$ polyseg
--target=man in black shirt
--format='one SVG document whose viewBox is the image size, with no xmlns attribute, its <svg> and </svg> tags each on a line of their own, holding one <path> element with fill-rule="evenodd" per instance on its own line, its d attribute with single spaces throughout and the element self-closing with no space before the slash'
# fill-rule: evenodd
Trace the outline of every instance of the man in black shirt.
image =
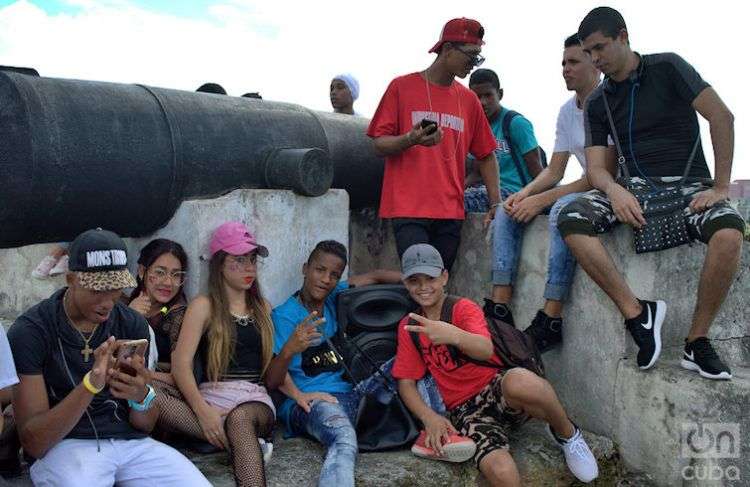
<svg viewBox="0 0 750 487">
<path fill-rule="evenodd" d="M 660 333 L 666 310 L 665 302 L 640 300 L 633 293 L 597 236 L 610 230 L 619 221 L 640 229 L 646 222 L 641 206 L 633 194 L 615 181 L 617 162 L 615 151 L 607 146 L 607 137 L 618 138 L 634 191 L 650 192 L 656 189 L 677 188 L 692 152 L 697 151 L 682 190 L 686 200 L 684 219 L 689 237 L 707 243 L 708 249 L 699 284 L 697 302 L 683 355 L 682 366 L 710 379 L 731 379 L 731 371 L 717 355 L 707 337 L 708 330 L 727 293 L 738 267 L 742 242 L 743 218 L 727 203 L 733 152 L 733 116 L 716 93 L 685 60 L 673 53 L 641 55 L 631 50 L 625 22 L 620 13 L 610 7 L 600 7 L 591 11 L 582 21 L 578 33 L 585 51 L 591 55 L 594 63 L 607 77 L 587 100 L 585 113 L 587 176 L 594 189 L 572 202 L 561 211 L 557 226 L 581 266 L 615 303 L 625 318 L 625 323 L 639 348 L 637 361 L 640 368 L 647 369 L 654 365 L 661 351 Z M 699 140 L 700 135 L 696 111 L 709 121 L 714 151 L 716 176 L 712 181 Z M 605 103 L 610 107 L 615 130 L 611 130 Z"/>
<path fill-rule="evenodd" d="M 13 402 L 18 431 L 25 452 L 37 459 L 31 468 L 31 478 L 35 485 L 83 486 L 118 485 L 127 486 L 146 485 L 205 486 L 210 485 L 194 465 L 177 451 L 148 437 L 158 417 L 158 408 L 152 403 L 156 393 L 149 384 L 151 374 L 145 367 L 145 357 L 136 355 L 128 361 L 136 375 L 130 375 L 116 367 L 115 355 L 119 340 L 148 339 L 148 325 L 143 317 L 119 301 L 123 288 L 135 286 L 135 281 L 127 268 L 127 252 L 124 242 L 114 233 L 98 229 L 84 232 L 73 241 L 69 249 L 69 272 L 66 277 L 68 286 L 30 309 L 16 320 L 8 334 L 20 382 L 14 389 Z"/>
</svg>

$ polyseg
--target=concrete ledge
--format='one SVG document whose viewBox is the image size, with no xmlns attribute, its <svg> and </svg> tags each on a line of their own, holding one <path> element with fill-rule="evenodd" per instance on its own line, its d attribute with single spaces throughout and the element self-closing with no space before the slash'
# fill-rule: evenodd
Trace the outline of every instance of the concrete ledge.
<svg viewBox="0 0 750 487">
<path fill-rule="evenodd" d="M 655 475 L 660 485 L 675 485 L 672 473 L 678 458 L 667 434 L 674 432 L 654 425 L 666 421 L 663 410 L 644 405 L 638 414 L 629 414 L 641 400 L 640 391 L 651 390 L 661 393 L 663 401 L 689 409 L 692 401 L 706 396 L 715 409 L 722 401 L 728 403 L 718 412 L 698 407 L 690 414 L 674 414 L 669 429 L 683 421 L 712 422 L 715 416 L 723 422 L 738 423 L 745 438 L 749 437 L 750 426 L 746 422 L 750 391 L 744 381 L 744 367 L 750 367 L 750 309 L 746 304 L 750 290 L 750 249 L 744 248 L 740 269 L 710 333 L 719 352 L 735 372 L 736 378 L 729 383 L 719 384 L 699 377 L 694 373 L 674 369 L 674 361 L 680 356 L 694 307 L 698 281 L 707 246 L 700 243 L 656 253 L 636 255 L 633 250 L 631 229 L 621 226 L 602 238 L 615 263 L 637 295 L 649 299 L 662 299 L 667 302 L 668 310 L 662 334 L 663 354 L 653 371 L 644 374 L 635 365 L 636 347 L 625 330 L 622 317 L 608 298 L 583 271 L 577 269 L 564 314 L 563 345 L 544 355 L 548 375 L 572 418 L 585 429 L 615 440 L 627 465 Z M 544 302 L 542 295 L 547 275 L 548 225 L 546 217 L 538 217 L 526 229 L 512 305 L 517 325 L 524 329 Z M 491 246 L 480 214 L 469 214 L 464 224 L 461 243 L 449 286 L 449 292 L 469 297 L 480 303 L 490 292 Z M 373 212 L 352 212 L 350 229 L 353 273 L 365 271 L 368 265 L 397 268 L 398 262 L 390 224 L 376 219 Z M 745 482 L 750 482 L 750 474 L 743 473 Z M 717 390 L 728 392 L 717 395 Z"/>
</svg>

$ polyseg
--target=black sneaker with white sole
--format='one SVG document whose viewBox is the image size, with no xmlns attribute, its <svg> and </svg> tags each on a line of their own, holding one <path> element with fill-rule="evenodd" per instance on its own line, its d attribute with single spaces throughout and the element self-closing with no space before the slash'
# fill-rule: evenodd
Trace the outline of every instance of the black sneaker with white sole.
<svg viewBox="0 0 750 487">
<path fill-rule="evenodd" d="M 666 303 L 663 301 L 651 301 L 639 300 L 643 308 L 641 314 L 636 318 L 625 320 L 625 325 L 639 348 L 637 356 L 637 363 L 640 368 L 644 370 L 652 367 L 658 358 L 661 352 L 661 329 L 666 313 Z"/>
<path fill-rule="evenodd" d="M 523 332 L 532 337 L 540 353 L 543 353 L 562 342 L 562 328 L 563 322 L 561 318 L 552 318 L 546 315 L 542 309 L 538 311 L 530 326 L 525 329 Z"/>
<path fill-rule="evenodd" d="M 514 318 L 508 304 L 502 303 L 496 303 L 489 299 L 485 298 L 483 309 L 485 316 L 494 318 L 509 324 L 515 328 Z"/>
<path fill-rule="evenodd" d="M 706 337 L 700 337 L 691 342 L 686 341 L 681 366 L 686 369 L 696 371 L 703 377 L 711 379 L 722 380 L 728 380 L 732 378 L 731 372 L 729 368 L 719 357 Z"/>
</svg>

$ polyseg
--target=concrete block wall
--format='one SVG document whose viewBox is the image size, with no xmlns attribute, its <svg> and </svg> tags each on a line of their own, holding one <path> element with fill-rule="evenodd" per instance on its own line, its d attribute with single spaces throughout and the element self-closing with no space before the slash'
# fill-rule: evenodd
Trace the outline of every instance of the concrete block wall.
<svg viewBox="0 0 750 487">
<path fill-rule="evenodd" d="M 301 286 L 301 266 L 316 243 L 324 239 L 335 239 L 346 244 L 348 237 L 348 194 L 343 190 L 332 190 L 320 197 L 310 198 L 298 195 L 289 190 L 237 190 L 219 198 L 185 201 L 169 222 L 151 236 L 134 239 L 125 239 L 128 246 L 131 269 L 135 272 L 138 253 L 151 239 L 159 237 L 172 239 L 184 246 L 189 258 L 189 269 L 186 290 L 189 297 L 206 290 L 208 275 L 208 247 L 211 234 L 221 223 L 231 220 L 242 220 L 255 234 L 259 242 L 268 247 L 270 256 L 261 260 L 258 269 L 260 286 L 266 298 L 276 307 Z M 44 244 L 11 249 L 0 249 L 0 319 L 7 323 L 28 308 L 50 295 L 65 284 L 62 276 L 46 280 L 35 280 L 30 277 L 31 272 L 49 250 L 50 244 Z"/>
<path fill-rule="evenodd" d="M 604 237 L 605 245 L 637 295 L 647 299 L 661 299 L 667 301 L 668 309 L 662 335 L 664 350 L 654 369 L 643 373 L 635 364 L 636 349 L 615 306 L 582 270 L 577 270 L 565 312 L 564 343 L 560 348 L 544 355 L 548 375 L 572 418 L 582 427 L 615 440 L 627 467 L 647 472 L 661 485 L 715 485 L 688 479 L 696 471 L 718 465 L 732 476 L 736 467 L 741 477 L 740 483 L 725 485 L 750 485 L 750 308 L 746 305 L 750 288 L 750 250 L 744 249 L 739 273 L 711 331 L 716 348 L 733 369 L 734 379 L 730 382 L 709 381 L 679 367 L 678 361 L 690 323 L 705 246 L 699 243 L 657 253 L 637 255 L 632 251 L 632 234 L 628 228 L 621 227 Z M 545 217 L 538 217 L 526 230 L 512 306 L 518 327 L 525 328 L 543 303 L 542 293 L 545 285 L 548 245 L 548 224 Z M 449 292 L 469 297 L 481 304 L 490 291 L 491 250 L 487 233 L 482 226 L 482 215 L 470 214 L 464 224 L 458 258 L 452 271 Z M 398 268 L 398 261 L 390 224 L 377 220 L 373 211 L 352 212 L 350 232 L 352 255 L 352 273 L 364 272 L 370 266 Z M 687 441 L 686 432 L 690 424 L 717 424 L 738 425 L 740 438 L 734 438 L 739 457 L 721 459 L 691 458 L 682 454 L 681 447 Z"/>
</svg>

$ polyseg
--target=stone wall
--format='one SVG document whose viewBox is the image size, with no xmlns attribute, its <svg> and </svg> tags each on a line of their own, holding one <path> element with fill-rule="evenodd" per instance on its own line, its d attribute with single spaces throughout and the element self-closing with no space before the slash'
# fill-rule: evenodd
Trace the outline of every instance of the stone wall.
<svg viewBox="0 0 750 487">
<path fill-rule="evenodd" d="M 290 191 L 278 190 L 238 190 L 218 198 L 184 202 L 167 225 L 147 237 L 135 239 L 125 239 L 129 249 L 129 261 L 134 272 L 139 250 L 153 238 L 162 237 L 174 240 L 182 244 L 189 257 L 189 269 L 186 290 L 188 297 L 206 290 L 208 271 L 208 247 L 211 234 L 221 223 L 231 220 L 243 220 L 255 234 L 259 242 L 268 247 L 270 256 L 261 260 L 258 269 L 259 279 L 265 296 L 275 307 L 301 286 L 301 266 L 316 243 L 323 239 L 335 239 L 346 243 L 348 228 L 348 194 L 343 190 L 332 190 L 323 196 L 314 198 L 300 196 Z M 50 245 L 43 244 L 0 250 L 0 267 L 2 274 L 0 281 L 0 318 L 10 320 L 64 285 L 64 276 L 39 281 L 30 277 L 31 271 L 49 250 Z"/>
<path fill-rule="evenodd" d="M 694 305 L 698 280 L 706 247 L 699 243 L 658 253 L 635 255 L 632 250 L 632 234 L 628 228 L 621 227 L 604 237 L 605 245 L 637 295 L 647 299 L 661 299 L 667 301 L 668 309 L 662 335 L 664 349 L 660 360 L 653 369 L 643 373 L 635 364 L 636 348 L 625 329 L 622 318 L 613 304 L 583 271 L 577 270 L 565 312 L 564 343 L 559 349 L 548 352 L 544 357 L 548 375 L 573 419 L 584 428 L 615 440 L 627 466 L 650 473 L 661 485 L 676 485 L 682 482 L 682 469 L 716 464 L 724 468 L 739 467 L 745 485 L 750 485 L 750 343 L 750 308 L 746 305 L 750 288 L 750 250 L 744 248 L 740 270 L 711 331 L 716 348 L 733 369 L 734 380 L 727 382 L 708 381 L 680 368 L 678 362 Z M 525 328 L 543 303 L 542 293 L 546 279 L 548 240 L 547 219 L 539 216 L 526 230 L 512 306 L 518 327 Z M 482 227 L 482 215 L 470 214 L 464 225 L 459 255 L 451 275 L 448 292 L 469 297 L 478 302 L 489 295 L 491 254 L 487 233 Z M 361 272 L 372 266 L 398 268 L 391 226 L 377 220 L 371 210 L 352 213 L 350 235 L 353 273 Z M 692 424 L 738 424 L 742 451 L 738 458 L 712 459 L 693 459 L 682 455 L 681 446 L 687 441 L 686 434 Z"/>
</svg>

